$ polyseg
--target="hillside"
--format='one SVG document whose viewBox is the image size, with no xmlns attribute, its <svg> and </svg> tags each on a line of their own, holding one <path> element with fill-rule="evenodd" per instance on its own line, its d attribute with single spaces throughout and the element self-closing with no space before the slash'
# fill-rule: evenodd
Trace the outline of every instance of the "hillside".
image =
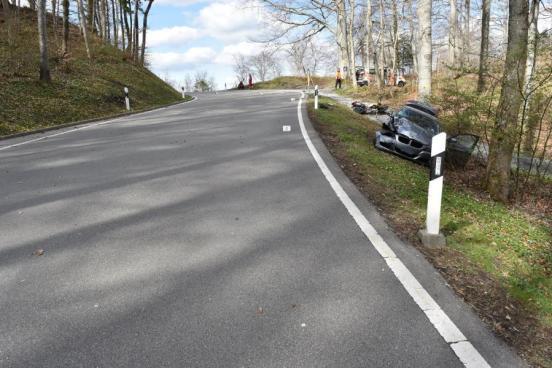
<svg viewBox="0 0 552 368">
<path fill-rule="evenodd" d="M 48 18 L 48 33 L 49 59 L 52 78 L 52 83 L 39 83 L 38 78 L 39 52 L 36 19 L 35 13 L 27 8 L 22 8 L 12 27 L 12 44 L 8 44 L 8 32 L 3 12 L 0 8 L 0 136 L 37 129 L 90 118 L 102 117 L 124 112 L 124 86 L 129 86 L 132 110 L 149 108 L 175 102 L 181 99 L 180 94 L 147 69 L 136 65 L 128 61 L 125 54 L 117 48 L 103 43 L 93 34 L 91 38 L 92 61 L 87 59 L 83 40 L 77 27 L 70 26 L 69 53 L 61 56 L 61 19 L 57 19 L 57 32 L 54 32 L 52 16 Z"/>
<path fill-rule="evenodd" d="M 281 76 L 269 81 L 261 82 L 255 82 L 252 89 L 302 89 L 306 88 L 307 84 L 307 77 L 289 76 Z M 319 85 L 319 88 L 329 88 L 333 87 L 334 79 L 331 77 L 313 77 L 311 83 L 313 85 Z"/>
</svg>

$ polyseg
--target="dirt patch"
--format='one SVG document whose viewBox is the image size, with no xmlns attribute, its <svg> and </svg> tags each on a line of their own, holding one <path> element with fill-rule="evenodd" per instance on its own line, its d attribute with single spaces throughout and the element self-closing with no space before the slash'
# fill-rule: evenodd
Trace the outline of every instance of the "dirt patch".
<svg viewBox="0 0 552 368">
<path fill-rule="evenodd" d="M 509 296 L 507 290 L 496 280 L 454 249 L 430 250 L 422 246 L 415 234 L 423 224 L 417 219 L 402 215 L 398 216 L 385 198 L 385 190 L 372 179 L 369 174 L 364 172 L 347 153 L 345 146 L 329 128 L 319 123 L 309 108 L 309 118 L 324 143 L 344 172 L 363 194 L 367 198 L 374 204 L 396 234 L 403 240 L 418 248 L 448 282 L 455 292 L 469 304 L 492 331 L 508 343 L 533 367 L 552 368 L 552 328 L 542 326 L 534 316 L 535 312 Z M 451 181 L 472 191 L 480 185 L 481 169 L 474 164 L 461 175 L 452 175 Z"/>
</svg>

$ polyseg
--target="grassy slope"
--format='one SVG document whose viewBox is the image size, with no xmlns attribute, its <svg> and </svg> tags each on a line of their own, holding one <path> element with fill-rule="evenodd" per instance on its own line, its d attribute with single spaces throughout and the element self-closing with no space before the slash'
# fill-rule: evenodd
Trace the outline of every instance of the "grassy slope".
<svg viewBox="0 0 552 368">
<path fill-rule="evenodd" d="M 467 278 L 483 270 L 494 280 L 504 287 L 511 298 L 518 301 L 529 310 L 528 314 L 537 316 L 539 324 L 549 331 L 552 323 L 552 234 L 545 224 L 534 218 L 463 190 L 446 186 L 446 176 L 442 208 L 442 227 L 447 236 L 449 248 L 459 252 L 470 261 L 459 271 L 467 274 Z M 428 169 L 374 149 L 372 142 L 377 126 L 349 109 L 323 97 L 320 103 L 331 104 L 330 109 L 320 109 L 315 113 L 310 103 L 309 113 L 318 130 L 323 130 L 332 152 L 348 161 L 357 179 L 353 179 L 387 215 L 391 222 L 413 233 L 424 225 L 428 179 Z M 545 362 L 547 353 L 538 353 L 533 360 Z M 474 293 L 487 292 L 479 286 Z"/>
<path fill-rule="evenodd" d="M 13 45 L 9 46 L 7 40 L 7 31 L 1 14 L 0 27 L 0 135 L 4 135 L 86 119 L 107 116 L 124 111 L 124 98 L 123 87 L 128 86 L 130 91 L 131 107 L 135 110 L 166 104 L 180 100 L 182 96 L 148 70 L 126 61 L 123 53 L 114 47 L 101 43 L 96 37 L 92 37 L 92 62 L 87 59 L 82 38 L 77 27 L 71 27 L 69 50 L 69 54 L 64 57 L 60 57 L 61 29 L 58 21 L 58 36 L 53 35 L 52 18 L 48 18 L 50 66 L 53 80 L 50 84 L 38 82 L 38 39 L 34 14 L 27 9 L 21 9 L 20 20 L 15 32 L 17 36 Z"/>
<path fill-rule="evenodd" d="M 261 82 L 254 83 L 253 89 L 302 89 L 306 88 L 307 84 L 307 77 L 287 76 L 282 76 L 269 81 Z M 328 88 L 332 86 L 333 80 L 331 77 L 313 77 L 311 83 L 313 86 L 318 84 L 320 88 Z"/>
</svg>

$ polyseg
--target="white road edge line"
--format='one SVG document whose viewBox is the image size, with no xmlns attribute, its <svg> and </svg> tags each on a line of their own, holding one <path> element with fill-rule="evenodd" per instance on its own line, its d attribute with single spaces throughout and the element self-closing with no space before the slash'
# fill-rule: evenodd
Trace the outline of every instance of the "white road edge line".
<svg viewBox="0 0 552 368">
<path fill-rule="evenodd" d="M 367 219 L 341 186 L 329 169 L 312 142 L 306 130 L 301 111 L 302 101 L 305 96 L 303 92 L 297 106 L 297 112 L 301 133 L 309 150 L 329 184 L 367 238 L 378 252 L 385 260 L 388 266 L 411 297 L 424 313 L 434 327 L 448 344 L 466 368 L 490 368 L 490 366 L 475 348 L 423 287 L 403 263 L 395 254 L 389 246 Z"/>
<path fill-rule="evenodd" d="M 9 149 L 35 142 L 62 135 L 74 132 L 92 127 L 99 126 L 111 124 L 123 119 L 131 117 L 136 117 L 145 114 L 151 113 L 157 110 L 169 108 L 176 105 L 170 105 L 172 106 L 167 106 L 157 109 L 134 114 L 111 119 L 97 123 L 92 123 L 84 125 L 71 128 L 70 126 L 67 130 L 57 133 L 39 137 L 39 138 L 32 139 L 13 144 L 12 145 L 0 146 L 0 151 Z M 190 103 L 195 101 L 199 98 L 193 96 L 192 100 L 183 103 Z"/>
</svg>

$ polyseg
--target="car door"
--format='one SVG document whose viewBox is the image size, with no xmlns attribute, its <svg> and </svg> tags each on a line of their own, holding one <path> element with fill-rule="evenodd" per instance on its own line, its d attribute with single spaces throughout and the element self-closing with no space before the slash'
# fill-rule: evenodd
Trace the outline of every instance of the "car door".
<svg viewBox="0 0 552 368">
<path fill-rule="evenodd" d="M 454 168 L 461 168 L 465 167 L 473 152 L 476 146 L 479 141 L 480 137 L 472 134 L 461 134 L 450 137 L 447 141 L 446 160 L 447 166 Z"/>
</svg>

